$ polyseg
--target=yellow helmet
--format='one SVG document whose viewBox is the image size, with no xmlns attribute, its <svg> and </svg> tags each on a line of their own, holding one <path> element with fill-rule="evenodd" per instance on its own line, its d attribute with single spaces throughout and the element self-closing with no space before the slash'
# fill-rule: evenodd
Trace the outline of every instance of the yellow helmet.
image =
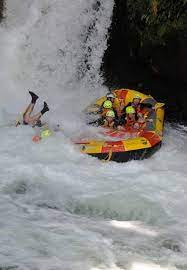
<svg viewBox="0 0 187 270">
<path fill-rule="evenodd" d="M 108 112 L 107 110 L 106 117 L 113 117 L 114 119 L 115 115 L 115 114 L 113 110 L 109 110 Z"/>
<path fill-rule="evenodd" d="M 141 101 L 141 96 L 138 94 L 137 94 L 132 98 L 135 99 L 140 99 Z"/>
<path fill-rule="evenodd" d="M 112 107 L 112 102 L 110 100 L 106 100 L 103 104 L 103 107 L 107 109 L 111 109 Z"/>
<path fill-rule="evenodd" d="M 48 129 L 44 130 L 43 130 L 40 135 L 42 139 L 43 138 L 46 138 L 52 135 L 52 132 Z"/>
<path fill-rule="evenodd" d="M 126 109 L 126 113 L 129 114 L 134 114 L 135 113 L 135 109 L 131 106 L 128 106 Z"/>
</svg>

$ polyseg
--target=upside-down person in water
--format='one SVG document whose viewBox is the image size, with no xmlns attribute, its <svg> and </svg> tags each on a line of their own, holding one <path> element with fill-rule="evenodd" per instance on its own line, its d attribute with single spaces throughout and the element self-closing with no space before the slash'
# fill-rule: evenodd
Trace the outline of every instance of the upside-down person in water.
<svg viewBox="0 0 187 270">
<path fill-rule="evenodd" d="M 42 110 L 36 114 L 35 115 L 31 115 L 35 106 L 36 102 L 39 97 L 34 93 L 30 91 L 29 92 L 30 96 L 31 94 L 31 102 L 28 106 L 23 114 L 23 120 L 21 121 L 18 120 L 16 124 L 16 126 L 21 125 L 19 124 L 27 125 L 31 125 L 33 127 L 37 126 L 41 127 L 42 125 L 41 119 L 42 115 L 49 111 L 49 108 L 46 102 L 44 102 L 44 105 Z"/>
</svg>

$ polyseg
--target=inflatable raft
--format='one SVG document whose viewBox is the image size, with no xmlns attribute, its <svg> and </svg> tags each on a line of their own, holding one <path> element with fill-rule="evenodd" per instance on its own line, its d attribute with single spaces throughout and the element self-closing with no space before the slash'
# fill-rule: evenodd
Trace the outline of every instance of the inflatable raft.
<svg viewBox="0 0 187 270">
<path fill-rule="evenodd" d="M 122 130 L 107 129 L 103 129 L 103 133 L 107 136 L 107 140 L 93 139 L 83 139 L 75 142 L 80 148 L 81 152 L 98 158 L 104 161 L 108 161 L 125 162 L 131 160 L 139 160 L 150 157 L 152 155 L 161 147 L 163 135 L 164 115 L 164 103 L 158 103 L 152 96 L 144 94 L 134 90 L 126 89 L 114 90 L 113 92 L 116 96 L 115 103 L 120 106 L 123 102 L 123 106 L 125 106 L 132 101 L 134 96 L 138 94 L 141 96 L 141 103 L 151 104 L 154 109 L 152 109 L 148 112 L 146 124 L 144 128 L 140 130 L 125 130 L 125 128 Z M 98 110 L 106 99 L 105 96 L 98 99 L 84 110 L 88 114 L 96 114 Z"/>
</svg>

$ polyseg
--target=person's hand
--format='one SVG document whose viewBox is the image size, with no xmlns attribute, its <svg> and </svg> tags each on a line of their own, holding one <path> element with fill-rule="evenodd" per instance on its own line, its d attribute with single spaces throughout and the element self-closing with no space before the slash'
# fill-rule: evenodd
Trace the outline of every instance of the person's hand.
<svg viewBox="0 0 187 270">
<path fill-rule="evenodd" d="M 140 126 L 139 123 L 135 123 L 134 126 L 135 129 L 139 129 Z"/>
<path fill-rule="evenodd" d="M 138 113 L 137 116 L 141 118 L 143 118 L 143 114 L 142 113 Z"/>
<path fill-rule="evenodd" d="M 138 123 L 144 123 L 145 121 L 145 119 L 140 119 L 139 118 Z"/>
<path fill-rule="evenodd" d="M 123 130 L 123 127 L 119 125 L 118 127 L 117 125 L 117 130 L 120 130 L 118 131 Z"/>
</svg>

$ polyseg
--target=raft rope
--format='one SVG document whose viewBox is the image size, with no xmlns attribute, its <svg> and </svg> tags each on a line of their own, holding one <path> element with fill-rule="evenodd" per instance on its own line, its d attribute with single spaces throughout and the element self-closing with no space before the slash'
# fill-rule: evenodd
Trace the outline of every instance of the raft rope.
<svg viewBox="0 0 187 270">
<path fill-rule="evenodd" d="M 107 162 L 111 160 L 113 151 L 112 152 L 112 147 L 109 151 L 109 152 L 104 159 L 100 160 L 103 162 Z"/>
</svg>

